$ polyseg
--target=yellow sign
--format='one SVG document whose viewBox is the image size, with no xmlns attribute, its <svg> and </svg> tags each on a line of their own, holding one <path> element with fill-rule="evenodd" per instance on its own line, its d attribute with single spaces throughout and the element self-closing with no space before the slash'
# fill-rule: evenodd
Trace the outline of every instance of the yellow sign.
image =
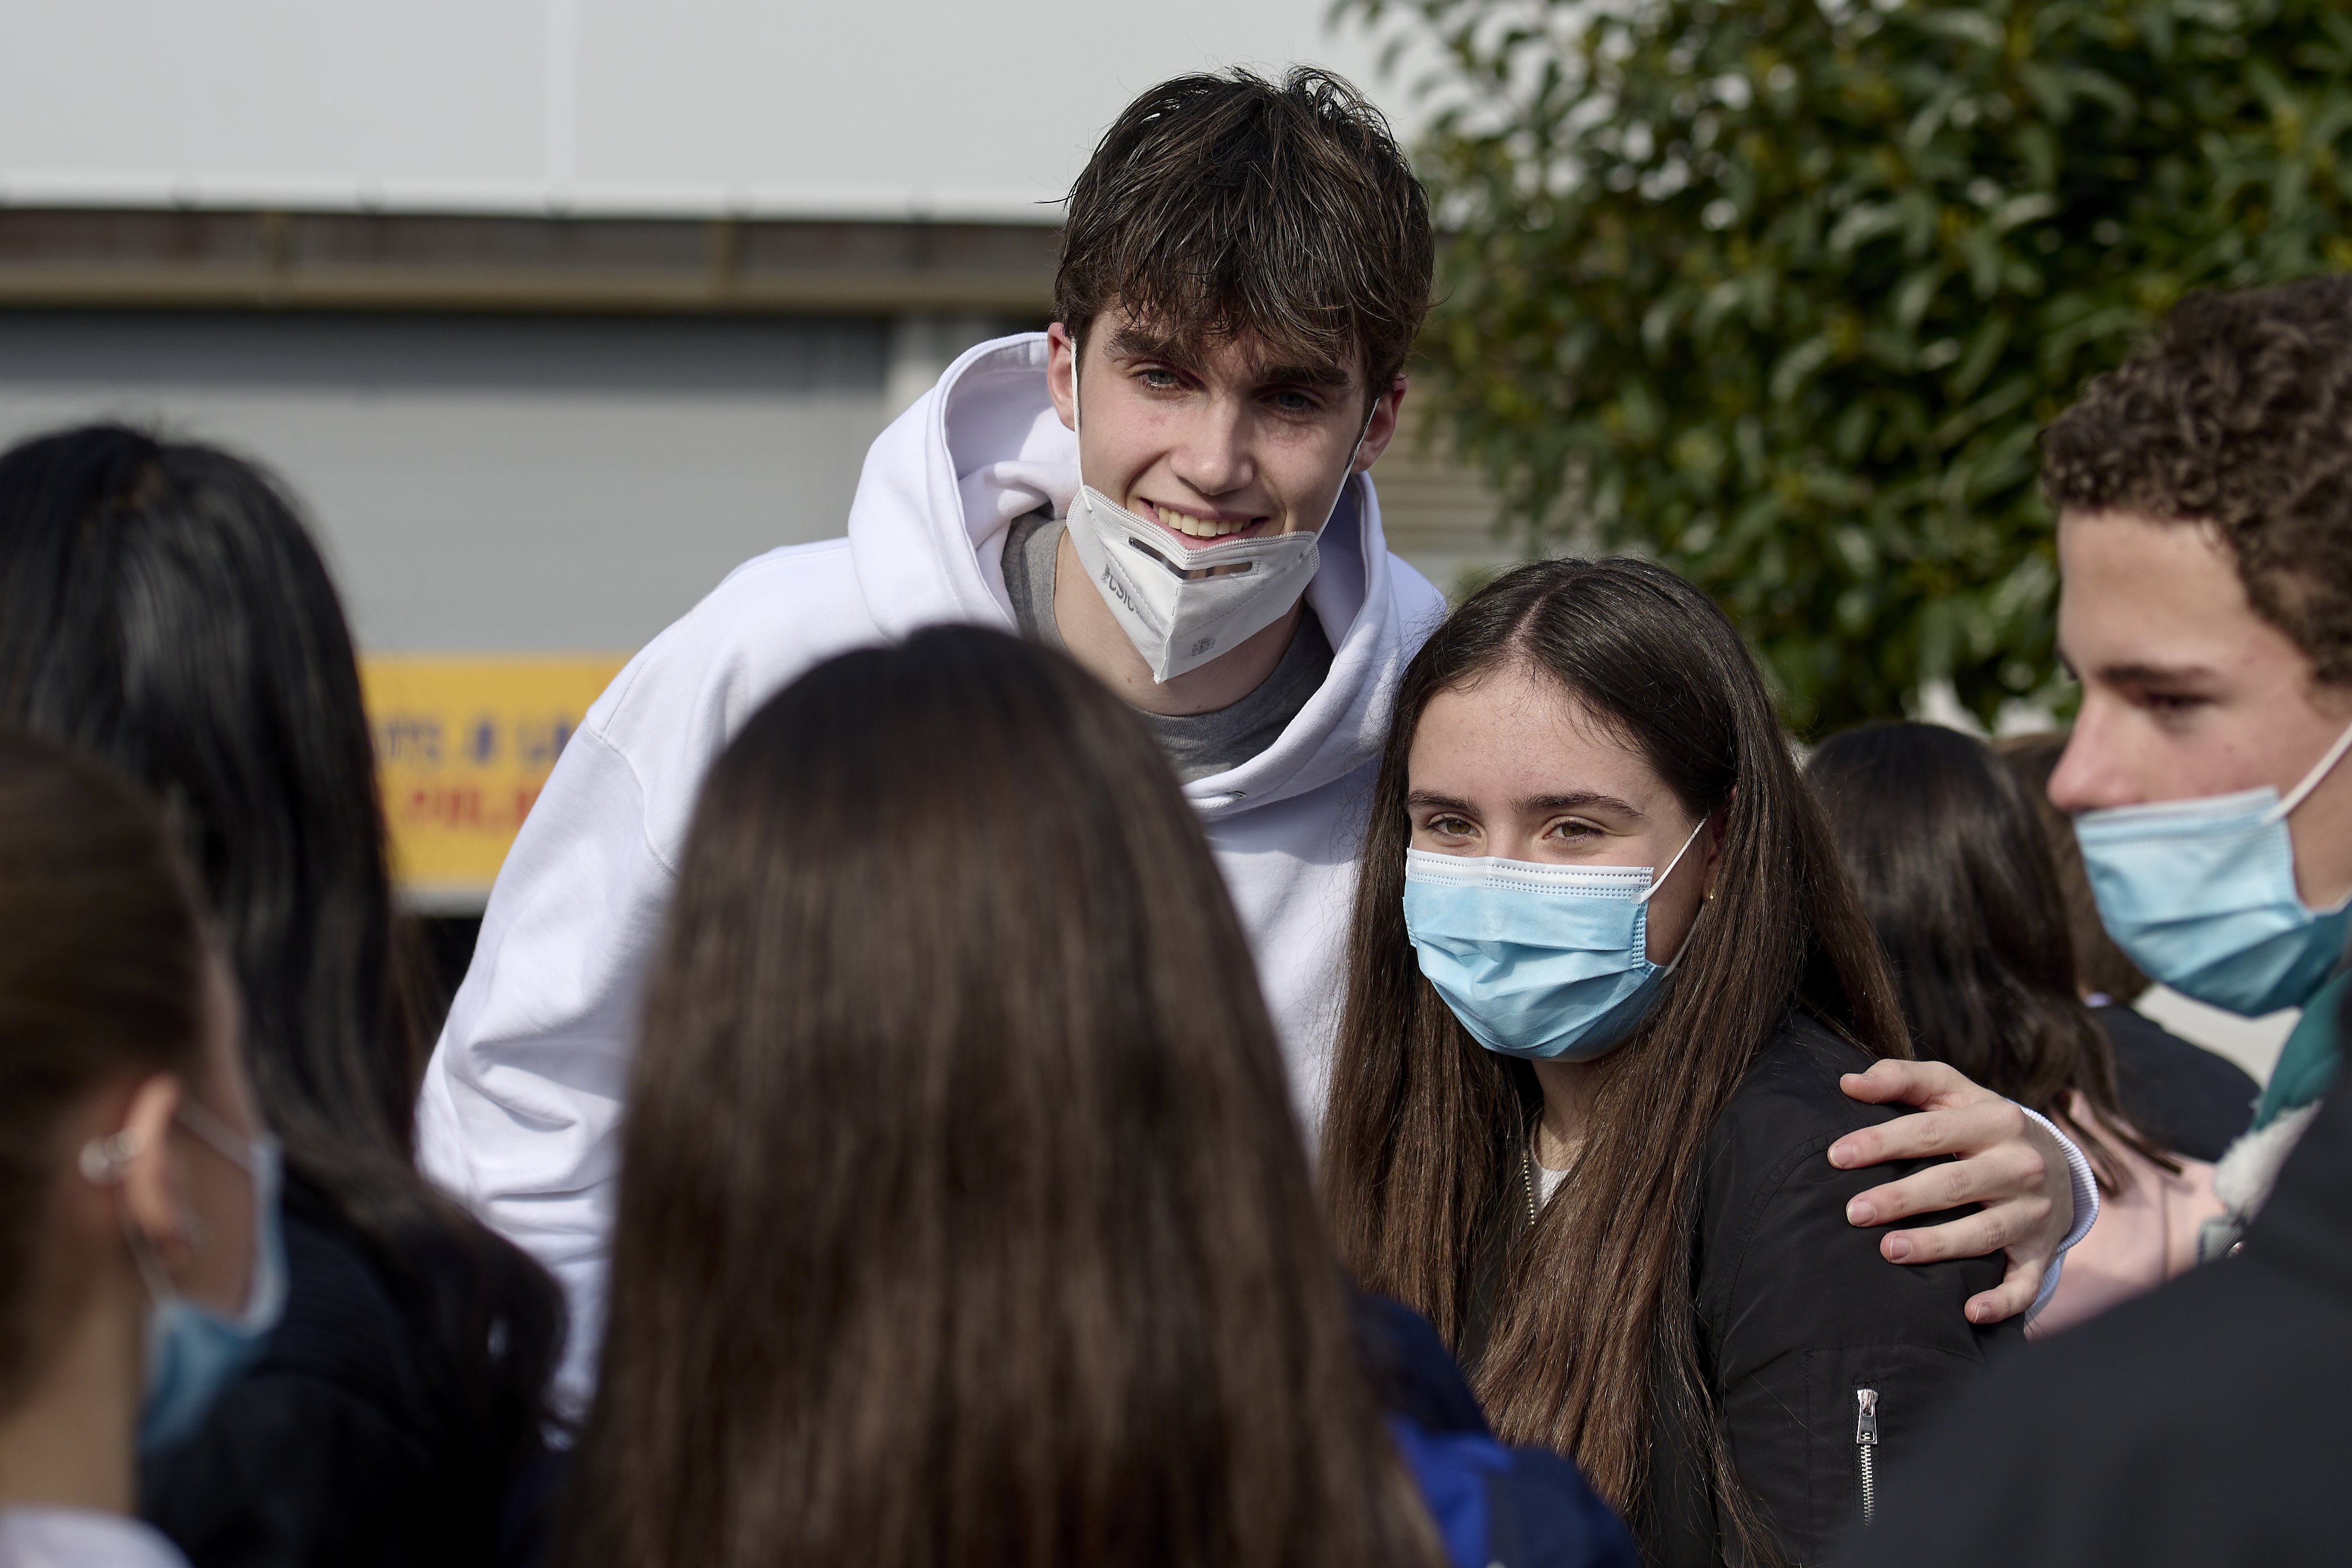
<svg viewBox="0 0 2352 1568">
<path fill-rule="evenodd" d="M 373 737 L 395 875 L 407 900 L 425 907 L 478 907 L 562 750 L 590 707 L 626 662 L 626 655 L 536 656 L 398 655 L 362 658 L 362 681 Z"/>
</svg>

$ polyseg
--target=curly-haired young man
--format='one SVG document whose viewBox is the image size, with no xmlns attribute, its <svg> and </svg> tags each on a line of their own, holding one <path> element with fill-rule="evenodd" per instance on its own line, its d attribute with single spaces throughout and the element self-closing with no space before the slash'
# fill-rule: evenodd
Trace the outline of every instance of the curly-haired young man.
<svg viewBox="0 0 2352 1568">
<path fill-rule="evenodd" d="M 2240 1014 L 2305 1009 L 2266 1089 L 2254 1129 L 2221 1164 L 2222 1196 L 2259 1214 L 2244 1235 L 2206 1249 L 2230 1255 L 2035 1351 L 1990 1383 L 1918 1457 L 1856 1557 L 1860 1563 L 2168 1565 L 2335 1562 L 2344 1557 L 2341 1488 L 2352 1454 L 2340 1413 L 2352 1404 L 2352 1095 L 2321 1101 L 2336 1077 L 2352 906 L 2352 277 L 2187 299 L 2142 353 L 2088 390 L 2043 435 L 2043 484 L 2060 513 L 2061 650 L 2082 684 L 2081 714 L 2049 791 L 2075 824 L 2104 923 L 2142 971 Z M 1970 1490 L 1956 1508 L 1951 1479 L 1963 1474 Z"/>
</svg>

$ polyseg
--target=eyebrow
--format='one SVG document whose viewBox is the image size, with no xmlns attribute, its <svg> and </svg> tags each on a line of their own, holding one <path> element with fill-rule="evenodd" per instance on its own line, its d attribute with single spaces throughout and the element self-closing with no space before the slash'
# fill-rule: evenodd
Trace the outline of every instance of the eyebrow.
<svg viewBox="0 0 2352 1568">
<path fill-rule="evenodd" d="M 1113 332 L 1105 347 L 1109 357 L 1163 361 L 1186 369 L 1198 369 L 1198 349 L 1182 340 L 1129 325 Z M 1355 378 L 1345 365 L 1333 362 L 1315 363 L 1303 361 L 1250 368 L 1247 378 L 1257 385 L 1298 385 L 1343 390 L 1352 386 Z"/>
<path fill-rule="evenodd" d="M 1273 365 L 1254 372 L 1252 379 L 1260 385 L 1298 385 L 1345 391 L 1354 384 L 1354 376 L 1343 366 L 1333 364 L 1307 364 Z"/>
<path fill-rule="evenodd" d="M 2143 664 L 2125 664 L 2101 666 L 2098 673 L 2103 679 L 2117 685 L 2195 685 L 2216 679 L 2216 673 L 2207 666 L 2196 665 L 2166 666 Z"/>
<path fill-rule="evenodd" d="M 1526 812 L 1603 809 L 1640 820 L 1644 814 L 1624 800 L 1595 792 L 1577 792 L 1524 797 L 1513 803 L 1517 810 Z M 1431 791 L 1414 790 L 1408 794 L 1407 805 L 1472 813 L 1475 809 L 1465 800 Z"/>
<path fill-rule="evenodd" d="M 1515 803 L 1523 811 L 1554 811 L 1601 809 L 1639 819 L 1645 815 L 1631 804 L 1620 799 L 1595 792 L 1577 792 L 1566 794 L 1544 795 L 1523 798 Z"/>
<path fill-rule="evenodd" d="M 1180 340 L 1153 333 L 1129 325 L 1116 330 L 1104 346 L 1109 357 L 1164 360 L 1176 364 L 1190 366 L 1194 356 Z"/>
</svg>

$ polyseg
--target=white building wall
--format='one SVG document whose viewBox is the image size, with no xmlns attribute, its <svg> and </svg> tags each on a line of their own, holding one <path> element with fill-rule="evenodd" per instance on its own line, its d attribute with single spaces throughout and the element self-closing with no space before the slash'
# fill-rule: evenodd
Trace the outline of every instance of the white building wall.
<svg viewBox="0 0 2352 1568">
<path fill-rule="evenodd" d="M 794 0 L 12 0 L 0 61 L 0 201 L 26 204 L 263 206 L 1055 221 L 1057 202 L 1107 123 L 1144 86 L 1183 70 L 1315 60 L 1341 70 L 1410 120 L 1410 93 L 1380 81 L 1377 42 L 1360 28 L 1327 25 L 1328 0 L 865 0 L 856 5 Z"/>
<path fill-rule="evenodd" d="M 686 319 L 0 312 L 0 445 L 87 418 L 125 418 L 225 445 L 267 463 L 297 490 L 337 572 L 360 644 L 370 652 L 632 651 L 683 612 L 740 561 L 776 546 L 840 535 L 865 449 L 884 424 L 887 323 L 876 319 Z"/>
</svg>

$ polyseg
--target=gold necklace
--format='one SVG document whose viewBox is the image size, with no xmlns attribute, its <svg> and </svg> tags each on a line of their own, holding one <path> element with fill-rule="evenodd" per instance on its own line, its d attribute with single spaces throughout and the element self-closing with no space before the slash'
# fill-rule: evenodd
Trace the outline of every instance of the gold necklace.
<svg viewBox="0 0 2352 1568">
<path fill-rule="evenodd" d="M 1533 1160 L 1531 1152 L 1523 1149 L 1522 1176 L 1528 1205 L 1528 1221 L 1531 1228 L 1537 1222 L 1538 1214 L 1533 1174 Z"/>
</svg>

